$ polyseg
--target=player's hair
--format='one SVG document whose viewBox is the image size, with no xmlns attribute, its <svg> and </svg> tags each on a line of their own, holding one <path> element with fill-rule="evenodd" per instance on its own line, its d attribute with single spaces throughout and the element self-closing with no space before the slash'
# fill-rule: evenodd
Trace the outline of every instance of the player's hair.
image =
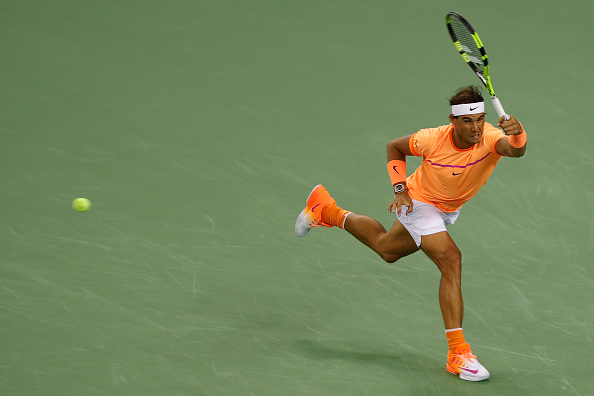
<svg viewBox="0 0 594 396">
<path fill-rule="evenodd" d="M 462 87 L 457 90 L 454 96 L 452 96 L 449 100 L 450 105 L 464 104 L 480 102 L 484 102 L 481 91 L 481 87 L 473 85 Z"/>
</svg>

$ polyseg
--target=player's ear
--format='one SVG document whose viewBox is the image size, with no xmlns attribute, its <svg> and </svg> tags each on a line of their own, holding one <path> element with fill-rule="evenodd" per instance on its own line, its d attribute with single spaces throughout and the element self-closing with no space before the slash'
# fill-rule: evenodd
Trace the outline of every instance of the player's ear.
<svg viewBox="0 0 594 396">
<path fill-rule="evenodd" d="M 455 116 L 452 115 L 454 114 L 450 114 L 449 117 L 451 123 L 453 124 L 455 122 L 456 118 Z"/>
</svg>

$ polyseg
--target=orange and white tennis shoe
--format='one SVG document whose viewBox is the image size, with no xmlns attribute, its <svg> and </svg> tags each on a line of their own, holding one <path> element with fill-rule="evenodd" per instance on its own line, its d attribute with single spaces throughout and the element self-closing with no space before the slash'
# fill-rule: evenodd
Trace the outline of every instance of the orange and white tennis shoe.
<svg viewBox="0 0 594 396">
<path fill-rule="evenodd" d="M 295 233 L 300 237 L 305 236 L 311 228 L 324 226 L 328 228 L 333 226 L 322 222 L 322 211 L 325 207 L 336 204 L 335 200 L 330 195 L 323 185 L 317 185 L 312 191 L 308 197 L 305 209 L 298 215 L 295 225 Z"/>
<path fill-rule="evenodd" d="M 479 363 L 476 356 L 468 349 L 457 350 L 456 353 L 448 352 L 446 369 L 451 373 L 459 376 L 460 379 L 471 381 L 482 381 L 487 380 L 490 376 L 488 370 Z"/>
</svg>

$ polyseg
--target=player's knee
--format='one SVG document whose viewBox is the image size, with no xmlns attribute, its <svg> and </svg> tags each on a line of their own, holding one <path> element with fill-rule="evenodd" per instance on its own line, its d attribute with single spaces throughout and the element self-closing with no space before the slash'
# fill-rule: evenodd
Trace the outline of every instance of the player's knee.
<svg viewBox="0 0 594 396">
<path fill-rule="evenodd" d="M 457 278 L 461 276 L 461 272 L 462 268 L 461 264 L 462 260 L 462 254 L 460 250 L 456 247 L 448 250 L 440 261 L 440 269 L 443 275 L 455 277 Z"/>
<path fill-rule="evenodd" d="M 450 254 L 451 256 L 451 260 L 455 263 L 457 268 L 461 268 L 462 254 L 460 250 L 456 247 L 454 250 L 453 248 Z"/>
<path fill-rule="evenodd" d="M 391 253 L 382 252 L 378 252 L 378 253 L 383 260 L 388 263 L 393 263 L 400 259 L 402 257 L 401 256 Z"/>
</svg>

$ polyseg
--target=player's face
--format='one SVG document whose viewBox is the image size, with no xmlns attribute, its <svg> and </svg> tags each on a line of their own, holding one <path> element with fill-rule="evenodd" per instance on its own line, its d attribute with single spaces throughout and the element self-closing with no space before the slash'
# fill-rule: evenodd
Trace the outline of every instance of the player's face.
<svg viewBox="0 0 594 396">
<path fill-rule="evenodd" d="M 478 143 L 479 143 L 482 137 L 485 120 L 485 113 L 479 113 L 481 114 L 464 115 L 456 117 L 450 115 L 450 119 L 454 127 L 453 135 L 454 143 L 458 148 L 463 149 L 469 148 Z"/>
</svg>

